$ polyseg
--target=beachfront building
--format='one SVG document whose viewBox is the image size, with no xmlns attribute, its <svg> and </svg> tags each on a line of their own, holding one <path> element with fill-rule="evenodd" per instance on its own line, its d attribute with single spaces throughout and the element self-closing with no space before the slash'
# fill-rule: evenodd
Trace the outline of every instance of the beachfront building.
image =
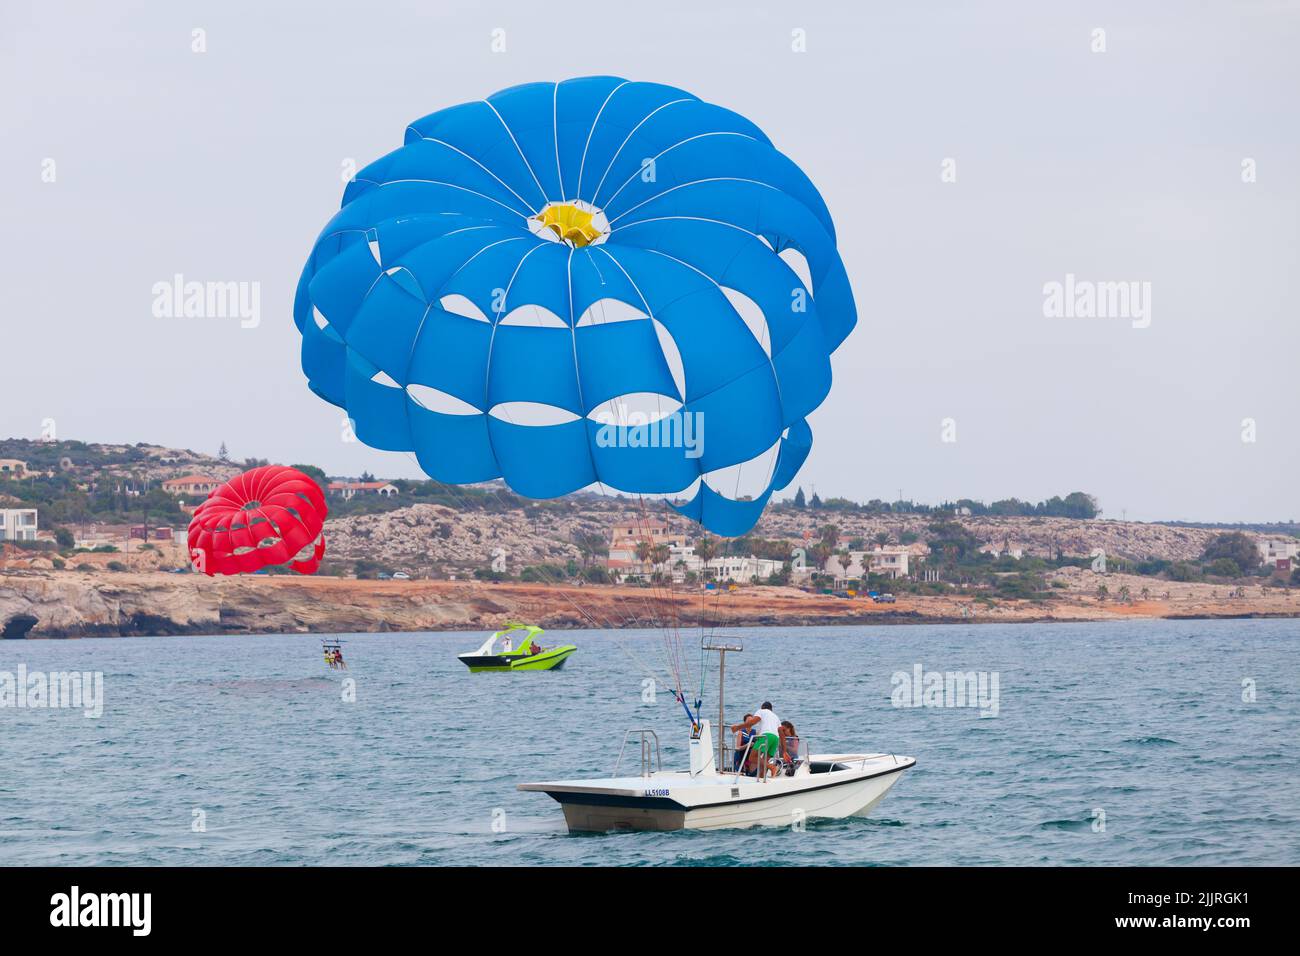
<svg viewBox="0 0 1300 956">
<path fill-rule="evenodd" d="M 0 541 L 36 541 L 38 521 L 38 509 L 0 509 Z"/>
<path fill-rule="evenodd" d="M 852 587 L 861 580 L 865 572 L 865 566 L 862 561 L 862 557 L 866 552 L 849 552 L 847 556 L 836 554 L 832 554 L 826 561 L 823 567 L 823 573 L 833 580 L 835 589 L 840 590 L 846 590 Z"/>
<path fill-rule="evenodd" d="M 26 477 L 28 471 L 26 462 L 21 460 L 13 459 L 0 459 L 0 478 L 19 478 Z"/>
<path fill-rule="evenodd" d="M 656 572 L 669 574 L 673 583 L 680 584 L 685 583 L 688 574 L 693 573 L 698 577 L 704 571 L 704 562 L 695 554 L 693 546 L 673 543 L 668 545 L 667 559 L 657 564 L 653 558 L 643 562 L 637 554 L 635 547 L 626 546 L 611 550 L 611 555 L 604 564 L 614 577 L 623 581 L 649 581 Z"/>
<path fill-rule="evenodd" d="M 332 481 L 327 485 L 327 493 L 348 500 L 358 495 L 375 495 L 386 498 L 398 495 L 399 489 L 393 484 L 386 482 L 374 481 L 370 482 Z"/>
<path fill-rule="evenodd" d="M 639 562 L 638 546 L 643 542 L 653 547 L 664 545 L 670 548 L 687 548 L 687 541 L 684 535 L 670 530 L 666 523 L 655 519 L 648 519 L 644 521 L 616 524 L 612 529 L 608 556 L 609 562 Z"/>
<path fill-rule="evenodd" d="M 684 544 L 670 544 L 669 549 L 669 555 L 666 565 L 671 574 L 674 583 L 685 583 L 688 574 L 699 576 L 703 574 L 705 567 L 703 560 L 696 554 L 693 546 Z"/>
<path fill-rule="evenodd" d="M 756 579 L 761 583 L 780 571 L 784 563 L 780 561 L 751 556 L 727 556 L 714 558 L 707 562 L 707 567 L 715 580 L 742 583 L 748 583 Z"/>
<path fill-rule="evenodd" d="M 1300 558 L 1300 539 L 1285 537 L 1281 538 L 1258 539 L 1256 543 L 1264 564 L 1278 570 L 1290 570 Z"/>
<path fill-rule="evenodd" d="M 198 474 L 192 474 L 183 477 L 165 480 L 162 484 L 163 490 L 175 496 L 205 497 L 222 483 L 217 479 L 209 476 Z"/>
<path fill-rule="evenodd" d="M 643 562 L 633 553 L 631 557 L 616 556 L 616 550 L 611 548 L 611 556 L 605 564 L 614 577 L 621 581 L 650 581 L 656 573 L 666 574 L 674 584 L 685 584 L 690 573 L 698 579 L 704 578 L 721 582 L 750 583 L 756 579 L 761 583 L 781 571 L 784 562 L 752 556 L 724 556 L 711 559 L 706 563 L 695 552 L 691 545 L 668 545 L 668 557 L 661 563 L 656 563 L 653 559 Z"/>
<path fill-rule="evenodd" d="M 849 589 L 869 575 L 883 576 L 892 579 L 909 576 L 913 559 L 919 558 L 923 552 L 918 552 L 916 545 L 902 546 L 878 546 L 871 550 L 850 550 L 846 556 L 834 555 L 828 558 L 822 572 L 833 579 L 836 590 Z"/>
<path fill-rule="evenodd" d="M 913 554 L 912 548 L 908 546 L 883 546 L 867 552 L 864 556 L 868 563 L 868 573 L 888 577 L 892 579 L 907 577 L 910 573 L 910 565 Z"/>
</svg>

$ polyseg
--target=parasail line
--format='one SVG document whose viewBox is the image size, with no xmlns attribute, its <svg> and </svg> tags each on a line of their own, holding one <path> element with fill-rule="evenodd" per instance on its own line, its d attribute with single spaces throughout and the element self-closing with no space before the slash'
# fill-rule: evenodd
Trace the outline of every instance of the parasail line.
<svg viewBox="0 0 1300 956">
<path fill-rule="evenodd" d="M 496 180 L 530 210 L 531 216 L 536 214 L 540 211 L 534 207 L 494 172 L 474 157 L 448 142 L 432 137 L 422 136 L 423 140 L 436 143 L 454 151 L 474 163 Z M 521 214 L 526 219 L 529 215 Z"/>
<path fill-rule="evenodd" d="M 782 192 L 772 184 L 757 180 L 739 177 L 709 177 L 677 184 L 663 190 L 625 210 L 614 217 L 607 220 L 611 226 L 620 219 L 647 204 L 663 197 L 676 190 L 691 186 L 712 182 L 736 182 L 752 184 L 772 189 L 778 192 Z"/>
<path fill-rule="evenodd" d="M 748 134 L 732 131 L 720 130 L 696 134 L 679 141 L 667 147 L 651 158 L 651 163 L 655 162 L 667 153 L 681 146 L 699 139 L 720 136 L 736 136 L 755 142 L 760 142 Z M 614 201 L 624 188 L 638 176 L 640 169 L 629 175 L 626 179 L 605 203 L 605 207 L 611 206 Z"/>
<path fill-rule="evenodd" d="M 592 200 L 592 205 L 599 205 L 596 201 L 602 188 L 606 177 L 627 143 L 636 132 L 657 113 L 674 105 L 682 103 L 698 102 L 697 98 L 683 98 L 665 103 L 654 109 L 633 127 L 629 132 L 611 158 L 598 184 Z"/>
<path fill-rule="evenodd" d="M 550 201 L 545 191 L 522 150 L 513 132 L 499 112 L 489 100 L 485 99 L 480 101 L 488 106 L 497 117 L 509 136 L 526 168 L 536 184 L 543 199 L 543 206 Z"/>
<path fill-rule="evenodd" d="M 576 189 L 576 196 L 581 199 L 583 178 L 585 173 L 585 163 L 592 137 L 606 106 L 618 91 L 630 82 L 625 80 L 618 84 L 606 97 L 596 114 L 588 133 L 581 160 L 579 177 Z"/>
</svg>

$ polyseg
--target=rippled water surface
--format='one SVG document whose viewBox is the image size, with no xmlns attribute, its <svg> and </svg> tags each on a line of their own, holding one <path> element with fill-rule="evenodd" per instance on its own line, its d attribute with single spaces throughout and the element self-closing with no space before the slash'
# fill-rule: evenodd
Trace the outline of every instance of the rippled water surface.
<svg viewBox="0 0 1300 956">
<path fill-rule="evenodd" d="M 557 673 L 469 675 L 454 656 L 481 643 L 479 634 L 383 634 L 346 637 L 357 700 L 344 702 L 340 675 L 324 668 L 318 639 L 307 635 L 0 642 L 0 672 L 90 670 L 104 673 L 105 705 L 99 720 L 71 711 L 0 708 L 0 864 L 1125 864 L 1300 864 L 1300 625 L 1287 621 L 848 627 L 717 632 L 746 646 L 728 661 L 729 720 L 768 697 L 818 751 L 882 749 L 918 759 L 869 820 L 813 822 L 806 831 L 772 830 L 569 836 L 557 805 L 543 795 L 515 791 L 518 781 L 610 773 L 626 727 L 653 726 L 664 743 L 664 764 L 685 764 L 685 718 L 666 693 L 643 703 L 643 662 L 654 669 L 664 639 L 657 631 L 549 633 L 580 645 L 578 653 Z M 998 672 L 999 714 L 987 719 L 971 708 L 895 708 L 890 677 L 919 663 L 928 670 Z M 717 718 L 711 672 L 704 712 Z M 1251 681 L 1256 699 L 1243 701 L 1243 682 Z M 698 682 L 699 649 L 688 655 Z"/>
</svg>

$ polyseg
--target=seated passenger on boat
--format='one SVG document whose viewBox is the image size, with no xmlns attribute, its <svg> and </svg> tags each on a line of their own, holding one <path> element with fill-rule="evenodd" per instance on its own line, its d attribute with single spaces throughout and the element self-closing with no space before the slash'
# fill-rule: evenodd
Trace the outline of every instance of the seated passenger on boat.
<svg viewBox="0 0 1300 956">
<path fill-rule="evenodd" d="M 742 773 L 751 774 L 756 764 L 756 754 L 750 750 L 750 744 L 755 734 L 746 723 L 754 716 L 746 712 L 742 721 L 741 729 L 735 734 L 733 760 L 733 772 Z"/>
</svg>

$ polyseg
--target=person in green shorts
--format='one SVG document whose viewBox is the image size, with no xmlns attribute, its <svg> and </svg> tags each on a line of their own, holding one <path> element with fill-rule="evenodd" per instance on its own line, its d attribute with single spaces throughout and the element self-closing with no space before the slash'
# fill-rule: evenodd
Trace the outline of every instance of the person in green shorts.
<svg viewBox="0 0 1300 956">
<path fill-rule="evenodd" d="M 780 769 L 773 759 L 779 754 L 780 742 L 779 738 L 780 718 L 772 711 L 772 703 L 765 701 L 759 709 L 740 723 L 730 726 L 733 732 L 753 727 L 754 734 L 750 750 L 759 756 L 758 775 L 761 781 L 769 774 L 776 776 Z"/>
</svg>

